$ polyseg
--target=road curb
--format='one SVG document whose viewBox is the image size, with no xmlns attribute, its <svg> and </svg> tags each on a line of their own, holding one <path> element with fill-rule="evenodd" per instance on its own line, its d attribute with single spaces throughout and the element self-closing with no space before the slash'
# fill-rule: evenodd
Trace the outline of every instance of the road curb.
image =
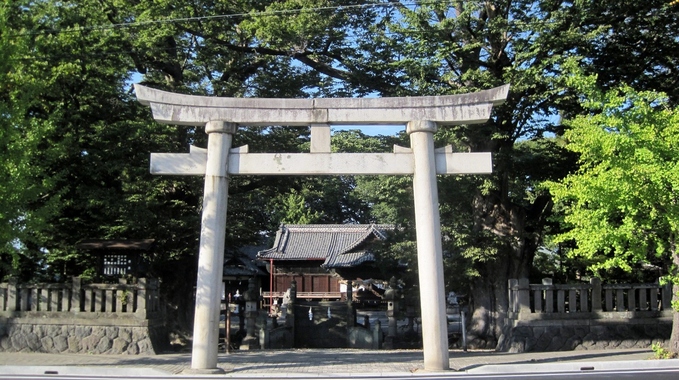
<svg viewBox="0 0 679 380">
<path fill-rule="evenodd" d="M 567 372 L 602 371 L 624 371 L 654 369 L 679 369 L 679 359 L 666 359 L 662 360 L 638 360 L 598 362 L 592 361 L 586 361 L 555 363 L 535 363 L 515 364 L 483 365 L 473 368 L 465 369 L 464 371 L 471 374 L 528 373 L 544 373 Z"/>
</svg>

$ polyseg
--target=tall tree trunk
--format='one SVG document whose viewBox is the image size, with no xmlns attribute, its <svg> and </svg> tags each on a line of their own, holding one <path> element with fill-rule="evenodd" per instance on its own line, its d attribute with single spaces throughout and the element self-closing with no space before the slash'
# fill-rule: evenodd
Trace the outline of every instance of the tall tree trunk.
<svg viewBox="0 0 679 380">
<path fill-rule="evenodd" d="M 672 255 L 674 267 L 672 275 L 674 283 L 672 288 L 673 292 L 672 302 L 673 306 L 679 304 L 679 254 L 673 241 L 672 251 Z M 679 355 L 679 310 L 673 307 L 673 322 L 669 345 L 668 349 L 674 353 Z"/>
<path fill-rule="evenodd" d="M 551 202 L 548 198 L 538 197 L 534 203 L 526 208 L 500 197 L 478 197 L 476 203 L 476 224 L 478 228 L 488 231 L 494 237 L 497 250 L 495 257 L 485 261 L 480 261 L 476 265 L 480 275 L 472 284 L 470 302 L 473 311 L 469 330 L 470 346 L 477 348 L 496 348 L 501 338 L 508 310 L 508 279 L 528 278 L 531 270 L 534 256 L 541 238 L 545 218 L 550 209 Z"/>
<path fill-rule="evenodd" d="M 679 356 L 679 310 L 673 309 L 673 319 L 672 332 L 670 338 L 668 350 L 672 352 Z M 673 284 L 673 303 L 679 302 L 679 284 Z M 678 260 L 675 254 L 675 262 Z"/>
<path fill-rule="evenodd" d="M 495 348 L 501 335 L 503 323 L 507 315 L 508 296 L 507 291 L 507 285 L 509 277 L 504 269 L 502 270 L 503 263 L 507 263 L 506 258 L 502 259 L 498 258 L 495 262 L 487 264 L 484 272 L 495 274 L 491 275 L 478 277 L 472 284 L 470 301 L 473 312 L 471 316 L 468 341 L 468 345 L 473 348 Z"/>
</svg>

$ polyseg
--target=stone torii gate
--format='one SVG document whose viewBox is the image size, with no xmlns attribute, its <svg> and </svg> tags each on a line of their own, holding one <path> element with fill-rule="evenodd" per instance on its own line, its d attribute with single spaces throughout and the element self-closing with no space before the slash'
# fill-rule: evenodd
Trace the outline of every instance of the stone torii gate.
<svg viewBox="0 0 679 380">
<path fill-rule="evenodd" d="M 469 94 L 444 96 L 387 98 L 270 99 L 250 98 L 225 98 L 182 95 L 153 89 L 137 84 L 135 90 L 139 102 L 150 106 L 155 120 L 162 123 L 205 127 L 208 138 L 207 149 L 192 147 L 189 154 L 151 153 L 151 173 L 174 175 L 205 175 L 205 180 L 197 284 L 191 369 L 195 372 L 217 372 L 218 334 L 229 175 L 413 175 L 414 202 L 421 306 L 424 365 L 426 370 L 449 370 L 447 326 L 440 223 L 436 174 L 475 174 L 492 173 L 491 153 L 453 153 L 450 146 L 434 150 L 433 135 L 439 126 L 482 123 L 488 120 L 493 106 L 503 103 L 508 95 L 509 85 Z M 394 153 L 330 153 L 330 126 L 334 125 L 405 125 L 411 141 L 411 148 L 394 146 Z M 232 139 L 239 125 L 258 126 L 306 126 L 311 128 L 311 153 L 249 153 L 246 146 L 231 149 Z"/>
</svg>

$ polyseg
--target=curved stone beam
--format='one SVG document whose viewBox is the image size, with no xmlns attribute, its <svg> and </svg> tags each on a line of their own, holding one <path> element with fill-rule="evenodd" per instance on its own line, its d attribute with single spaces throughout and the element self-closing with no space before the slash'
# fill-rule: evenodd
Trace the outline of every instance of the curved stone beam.
<svg viewBox="0 0 679 380">
<path fill-rule="evenodd" d="M 429 120 L 441 125 L 469 124 L 482 123 L 488 120 L 493 106 L 503 103 L 508 95 L 509 85 L 502 86 L 469 94 L 438 96 L 379 98 L 318 98 L 314 99 L 260 98 L 230 98 L 184 95 L 154 89 L 135 83 L 135 91 L 140 102 L 151 107 L 155 121 L 170 124 L 201 126 L 212 120 L 223 120 L 238 124 L 254 126 L 282 125 L 295 126 L 307 126 L 311 124 L 349 124 L 362 125 L 379 124 L 384 125 L 405 124 L 413 120 Z"/>
</svg>

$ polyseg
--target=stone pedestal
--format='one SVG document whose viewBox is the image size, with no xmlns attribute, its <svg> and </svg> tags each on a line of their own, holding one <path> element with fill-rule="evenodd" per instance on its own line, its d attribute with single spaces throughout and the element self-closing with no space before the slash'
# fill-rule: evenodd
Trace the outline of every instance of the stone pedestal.
<svg viewBox="0 0 679 380">
<path fill-rule="evenodd" d="M 346 299 L 346 300 L 348 304 L 352 304 L 353 302 L 353 283 L 350 279 L 348 282 L 347 280 Z"/>
<path fill-rule="evenodd" d="M 376 350 L 381 349 L 383 344 L 383 339 L 382 341 L 383 336 L 381 326 L 381 322 L 378 320 L 376 320 L 375 323 L 372 328 L 373 338 L 373 344 L 372 349 Z"/>
<path fill-rule="evenodd" d="M 353 305 L 353 281 L 347 281 L 347 290 L 346 292 L 347 300 L 346 300 L 348 308 L 347 309 L 347 327 L 350 328 L 354 327 L 356 324 L 356 311 Z"/>
<path fill-rule="evenodd" d="M 294 309 L 297 302 L 297 282 L 293 279 L 291 283 L 290 290 L 290 298 L 287 305 L 286 309 L 285 326 L 293 329 L 293 337 L 294 335 L 295 317 L 295 313 Z"/>
<path fill-rule="evenodd" d="M 400 294 L 395 277 L 392 277 L 390 281 L 388 289 L 385 291 L 384 298 L 387 302 L 388 332 L 383 345 L 384 349 L 395 349 L 395 341 L 397 341 L 397 322 L 399 310 L 400 298 Z"/>
<path fill-rule="evenodd" d="M 243 350 L 260 349 L 259 340 L 256 335 L 257 327 L 256 329 L 256 324 L 258 316 L 258 309 L 259 295 L 256 289 L 255 279 L 250 279 L 249 282 L 248 289 L 244 295 L 245 300 L 246 336 L 243 340 L 240 349 Z"/>
<path fill-rule="evenodd" d="M 406 312 L 407 326 L 406 333 L 409 334 L 414 334 L 415 332 L 415 321 L 417 316 L 416 312 L 412 308 L 408 308 Z"/>
</svg>

